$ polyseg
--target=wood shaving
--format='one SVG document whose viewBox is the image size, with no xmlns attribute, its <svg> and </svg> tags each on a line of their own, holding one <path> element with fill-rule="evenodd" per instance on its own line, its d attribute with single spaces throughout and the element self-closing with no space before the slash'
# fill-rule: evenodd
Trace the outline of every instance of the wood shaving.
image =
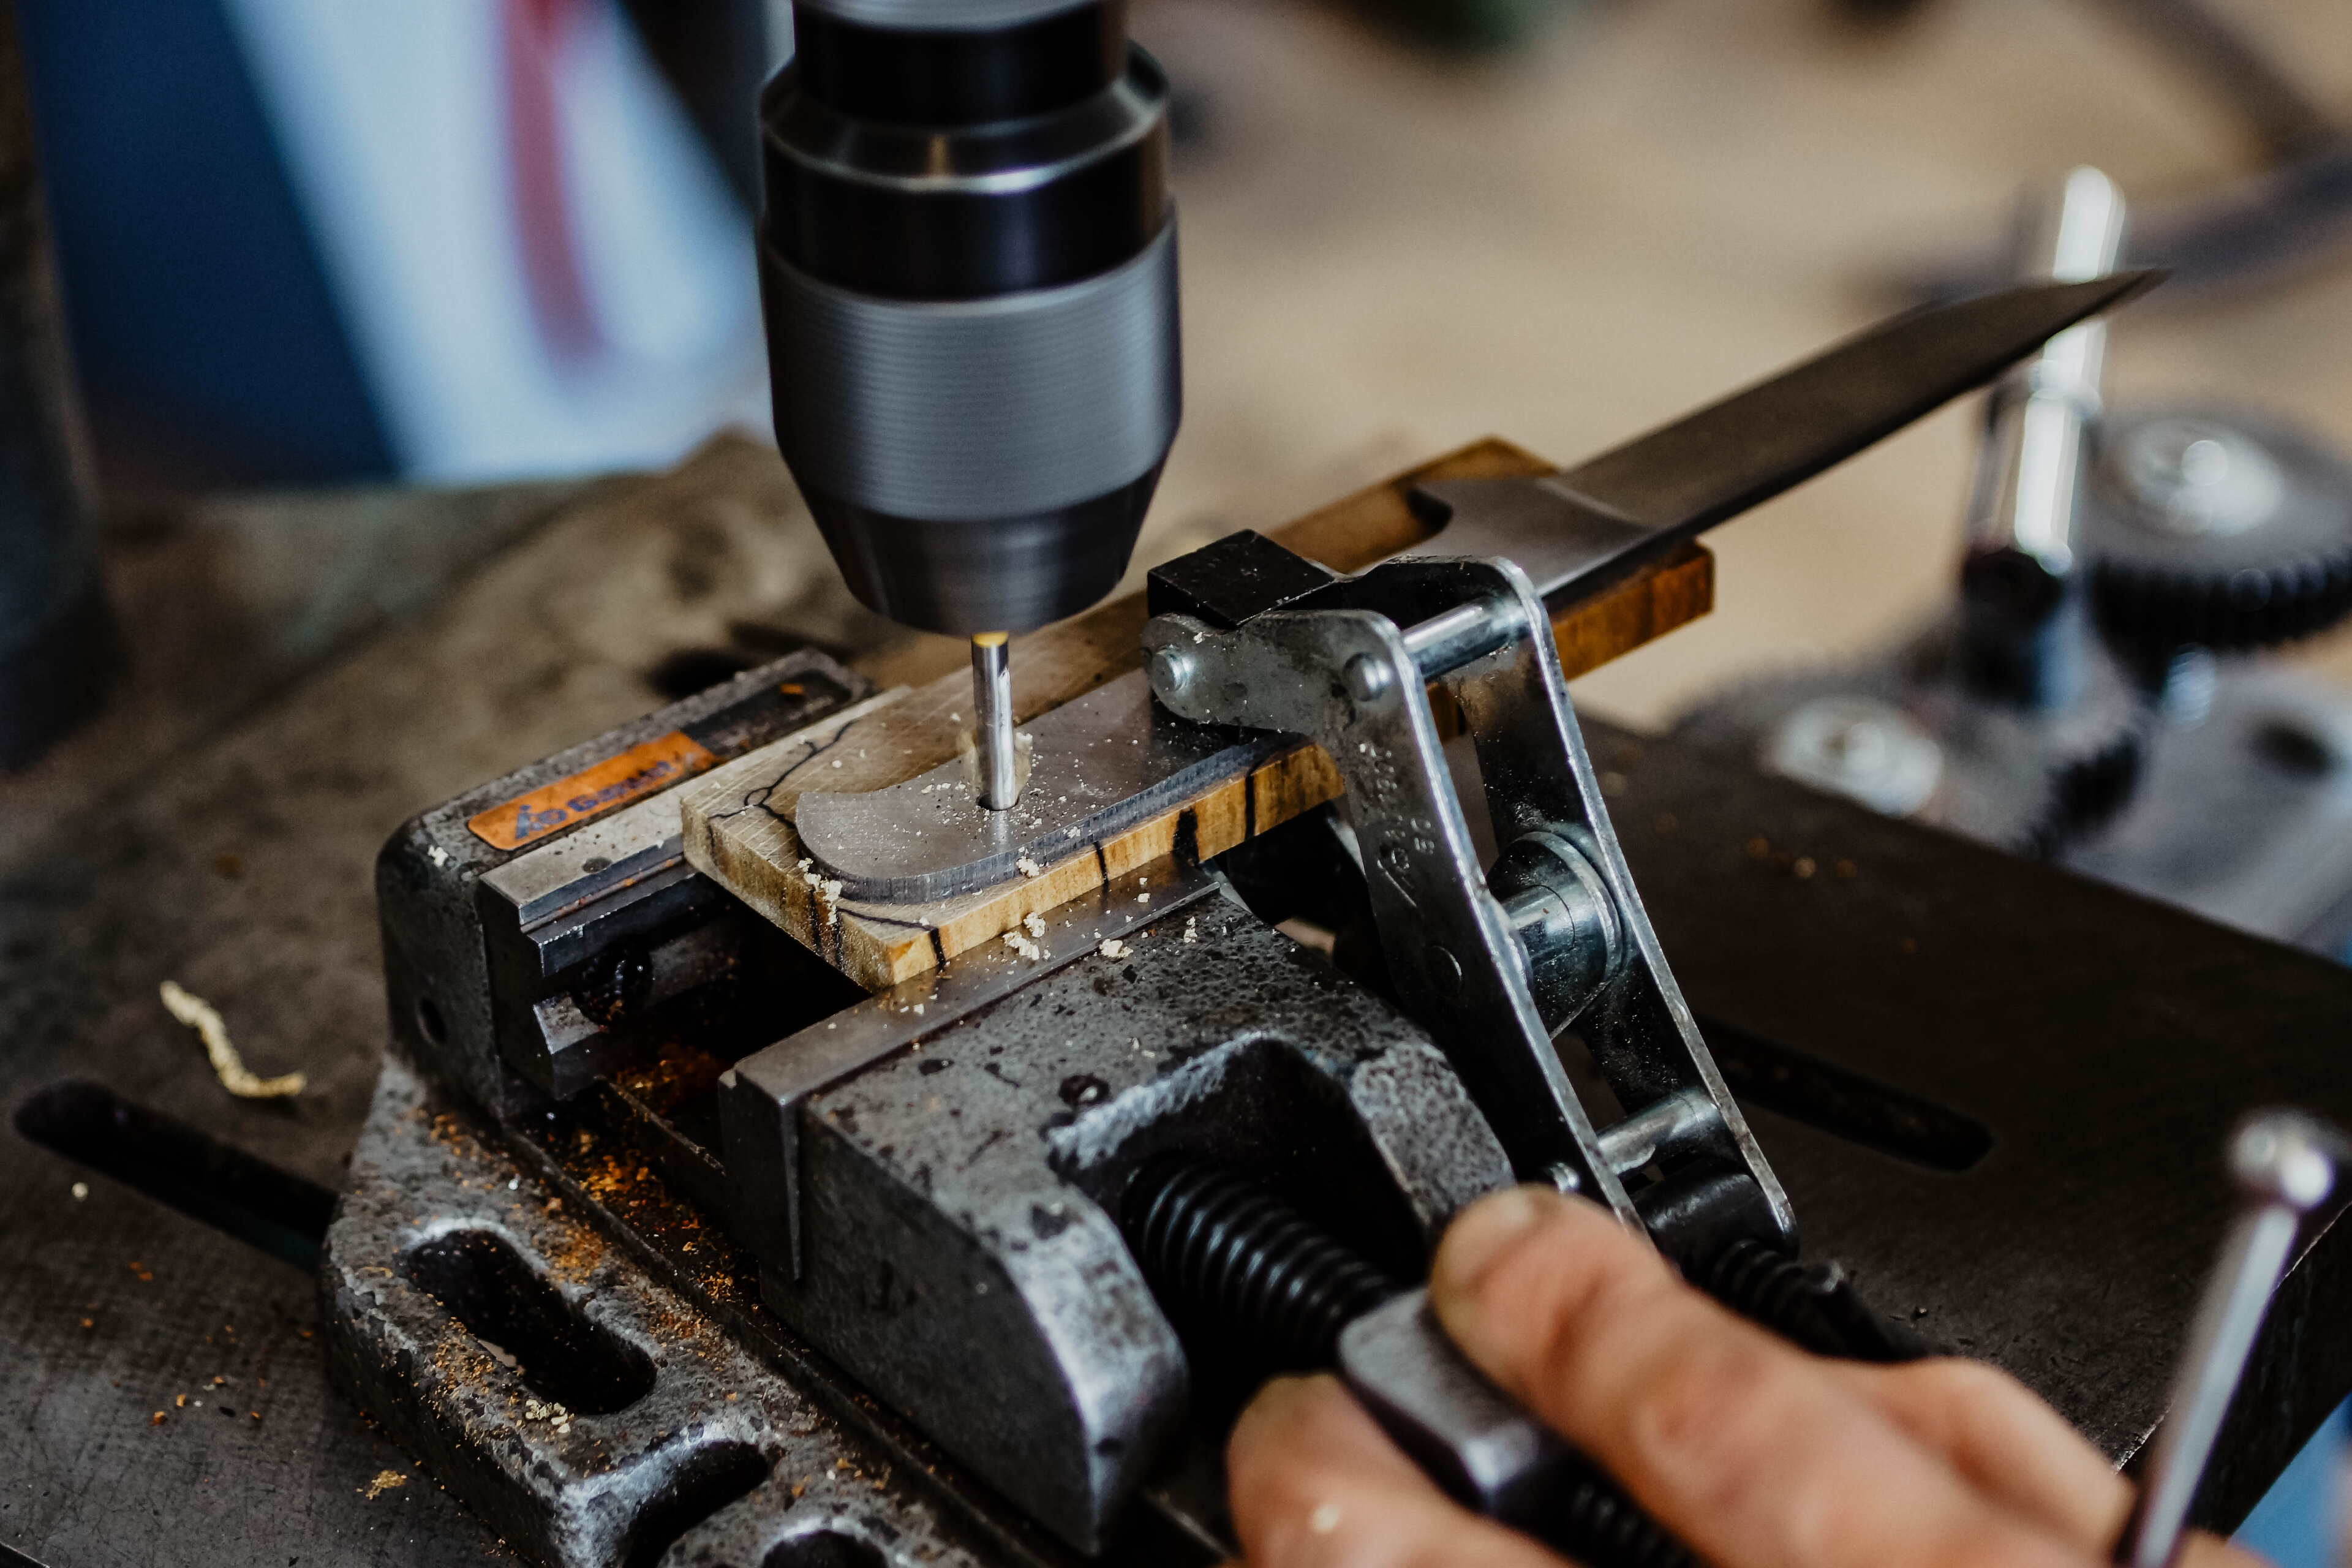
<svg viewBox="0 0 2352 1568">
<path fill-rule="evenodd" d="M 369 1486 L 360 1493 L 366 1499 L 372 1500 L 389 1490 L 408 1485 L 409 1477 L 403 1472 L 387 1468 L 379 1472 Z"/>
<path fill-rule="evenodd" d="M 1104 941 L 1098 950 L 1100 955 L 1109 959 L 1118 959 L 1126 955 L 1129 950 L 1127 942 L 1115 938 Z"/>
<path fill-rule="evenodd" d="M 838 925 L 837 901 L 844 887 L 843 880 L 823 878 L 812 869 L 813 861 L 803 858 L 797 862 L 797 868 L 801 870 L 803 881 L 813 891 L 824 911 L 826 927 Z"/>
<path fill-rule="evenodd" d="M 1037 943 L 1021 931 L 1016 931 L 1004 933 L 1003 941 L 1021 956 L 1034 962 L 1042 959 L 1045 951 Z"/>
<path fill-rule="evenodd" d="M 161 1001 L 177 1022 L 196 1031 L 206 1050 L 211 1066 L 223 1088 L 236 1097 L 249 1099 L 287 1098 L 300 1094 L 306 1085 L 306 1076 L 299 1071 L 266 1079 L 257 1077 L 247 1069 L 231 1042 L 221 1015 L 210 1005 L 167 979 L 160 986 Z"/>
<path fill-rule="evenodd" d="M 1188 944 L 1198 941 L 1197 918 L 1188 918 L 1181 940 Z"/>
<path fill-rule="evenodd" d="M 1022 924 L 1032 937 L 1042 941 L 1045 934 L 1045 926 L 1040 915 L 1033 911 L 1024 917 Z"/>
<path fill-rule="evenodd" d="M 1016 859 L 1015 868 L 1025 878 L 1034 879 L 1041 876 L 1043 868 L 1036 861 L 1025 855 Z"/>
</svg>

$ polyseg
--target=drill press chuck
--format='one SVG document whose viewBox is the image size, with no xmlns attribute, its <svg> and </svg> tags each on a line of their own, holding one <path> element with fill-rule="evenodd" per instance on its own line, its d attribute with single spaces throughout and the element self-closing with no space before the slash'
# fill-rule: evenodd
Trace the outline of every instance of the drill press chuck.
<svg viewBox="0 0 2352 1568">
<path fill-rule="evenodd" d="M 867 605 L 907 625 L 944 633 L 1021 632 L 1087 608 L 1122 575 L 1181 415 L 1174 222 L 1166 183 L 1168 84 L 1155 63 L 1128 41 L 1121 0 L 799 0 L 795 56 L 762 94 L 765 197 L 760 254 L 778 442 L 851 588 Z"/>
</svg>

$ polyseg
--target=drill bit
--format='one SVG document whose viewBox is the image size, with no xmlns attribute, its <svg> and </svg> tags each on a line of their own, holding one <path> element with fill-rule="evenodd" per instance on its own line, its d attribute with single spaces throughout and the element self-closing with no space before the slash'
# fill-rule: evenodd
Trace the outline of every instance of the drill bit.
<svg viewBox="0 0 2352 1568">
<path fill-rule="evenodd" d="M 1017 759 L 1007 634 L 1000 631 L 974 635 L 971 641 L 976 713 L 975 739 L 978 763 L 980 804 L 992 810 L 1005 810 L 1016 804 L 1023 784 Z"/>
</svg>

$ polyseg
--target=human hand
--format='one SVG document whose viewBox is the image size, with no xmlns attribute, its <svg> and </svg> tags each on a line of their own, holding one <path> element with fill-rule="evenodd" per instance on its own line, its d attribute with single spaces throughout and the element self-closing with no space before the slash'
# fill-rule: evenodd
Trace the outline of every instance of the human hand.
<svg viewBox="0 0 2352 1568">
<path fill-rule="evenodd" d="M 1611 1474 L 1657 1520 L 1716 1568 L 2091 1568 L 2105 1563 L 2132 1501 L 2132 1488 L 2052 1409 L 2007 1375 L 1985 1364 L 1949 1357 L 1886 1367 L 1824 1359 L 1803 1352 L 1685 1285 L 1659 1254 L 1589 1202 L 1523 1187 L 1482 1200 L 1457 1218 L 1440 1246 L 1429 1290 L 1433 1308 L 1456 1343 L 1486 1374 Z M 1426 1563 L 1476 1568 L 1559 1568 L 1559 1559 L 1530 1539 L 1459 1509 L 1398 1450 L 1337 1380 L 1276 1379 L 1245 1411 L 1229 1444 L 1233 1518 L 1252 1568 L 1396 1568 Z M 2256 1568 L 2258 1560 L 2202 1533 L 2186 1542 L 2182 1568 Z"/>
</svg>

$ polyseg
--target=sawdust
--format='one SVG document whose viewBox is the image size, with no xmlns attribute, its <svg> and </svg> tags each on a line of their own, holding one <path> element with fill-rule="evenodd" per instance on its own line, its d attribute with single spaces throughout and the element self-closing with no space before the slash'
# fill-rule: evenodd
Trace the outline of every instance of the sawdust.
<svg viewBox="0 0 2352 1568">
<path fill-rule="evenodd" d="M 536 1237 L 539 1251 L 555 1278 L 572 1281 L 583 1280 L 604 1262 L 606 1251 L 601 1234 L 588 1225 L 564 1225 Z"/>
<path fill-rule="evenodd" d="M 409 1477 L 399 1471 L 388 1468 L 379 1472 L 368 1487 L 360 1489 L 360 1495 L 372 1501 L 387 1491 L 406 1486 L 409 1480 Z"/>
<path fill-rule="evenodd" d="M 713 1088 L 730 1064 L 692 1045 L 672 1040 L 652 1059 L 627 1067 L 614 1075 L 614 1081 L 622 1090 L 646 1101 L 656 1112 L 662 1113 Z"/>
<path fill-rule="evenodd" d="M 551 1432 L 558 1436 L 567 1436 L 573 1415 L 562 1404 L 552 1401 L 542 1401 L 534 1397 L 526 1399 L 522 1412 L 524 1421 L 547 1421 Z"/>
<path fill-rule="evenodd" d="M 796 863 L 804 883 L 813 892 L 824 914 L 824 925 L 831 927 L 838 924 L 838 900 L 844 887 L 843 880 L 824 878 L 812 868 L 814 862 L 808 858 L 802 858 Z"/>
<path fill-rule="evenodd" d="M 162 1002 L 176 1021 L 196 1031 L 206 1050 L 213 1069 L 223 1087 L 234 1096 L 248 1099 L 289 1098 L 299 1094 L 306 1086 L 306 1076 L 298 1071 L 263 1079 L 249 1072 L 231 1042 L 221 1015 L 209 1004 L 168 979 L 159 986 Z"/>
</svg>

